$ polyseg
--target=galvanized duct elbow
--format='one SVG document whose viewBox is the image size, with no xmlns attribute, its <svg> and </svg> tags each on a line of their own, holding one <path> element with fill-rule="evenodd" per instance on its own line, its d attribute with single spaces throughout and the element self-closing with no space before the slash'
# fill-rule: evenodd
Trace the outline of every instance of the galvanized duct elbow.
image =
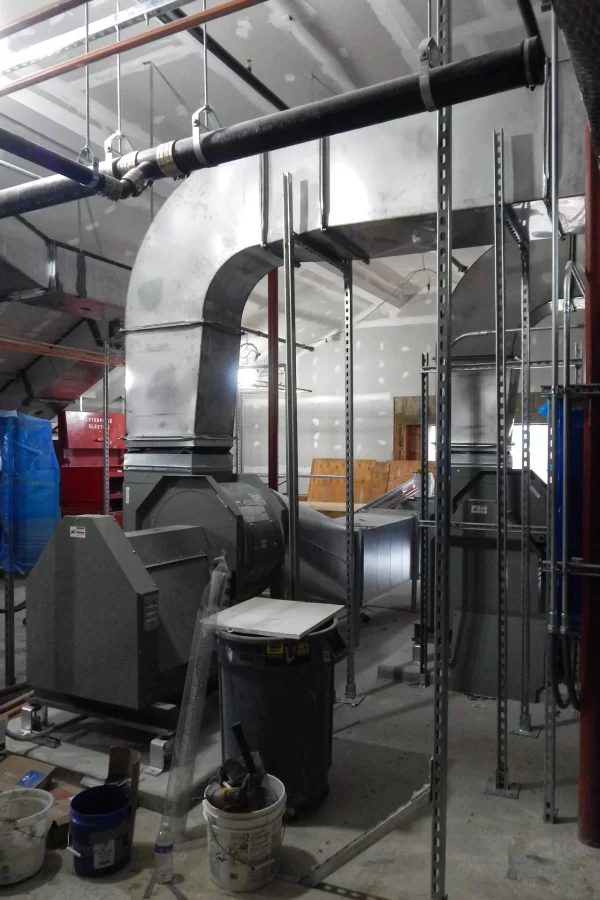
<svg viewBox="0 0 600 900">
<path fill-rule="evenodd" d="M 297 235 L 339 254 L 338 236 L 370 257 L 382 257 L 435 249 L 436 172 L 436 117 L 424 114 L 332 137 L 329 142 L 329 202 L 326 231 L 319 187 L 320 158 L 318 141 L 280 150 L 270 154 L 267 176 L 261 183 L 259 158 L 252 157 L 195 173 L 182 182 L 157 215 L 141 247 L 131 276 L 126 315 L 126 378 L 128 445 L 130 450 L 199 448 L 226 451 L 231 447 L 236 394 L 241 320 L 246 300 L 258 281 L 282 260 L 282 173 L 292 172 L 294 187 L 294 227 Z M 475 101 L 454 108 L 455 159 L 470 161 L 454 169 L 454 248 L 492 244 L 492 129 L 504 127 L 507 147 L 506 202 L 529 201 L 531 229 L 539 236 L 549 236 L 542 186 L 544 117 L 542 92 L 521 91 Z M 569 141 L 561 178 L 561 197 L 579 198 L 573 205 L 579 210 L 584 190 L 582 156 L 583 112 L 570 66 L 561 67 L 561 87 L 565 101 L 565 141 Z M 472 330 L 473 309 L 465 307 L 463 321 L 455 323 L 455 333 Z M 489 153 L 471 151 L 486 133 L 490 135 Z M 309 261 L 317 258 L 298 245 L 298 259 Z"/>
</svg>

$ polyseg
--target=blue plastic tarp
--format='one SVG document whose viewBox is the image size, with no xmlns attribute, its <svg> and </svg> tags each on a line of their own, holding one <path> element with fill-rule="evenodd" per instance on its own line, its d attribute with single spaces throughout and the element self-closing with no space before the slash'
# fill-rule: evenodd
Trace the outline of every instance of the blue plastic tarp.
<svg viewBox="0 0 600 900">
<path fill-rule="evenodd" d="M 51 422 L 12 411 L 0 411 L 0 512 L 2 519 L 2 528 L 0 532 L 0 564 L 5 571 L 25 573 L 32 569 L 60 520 L 59 487 L 59 467 L 52 441 Z"/>
</svg>

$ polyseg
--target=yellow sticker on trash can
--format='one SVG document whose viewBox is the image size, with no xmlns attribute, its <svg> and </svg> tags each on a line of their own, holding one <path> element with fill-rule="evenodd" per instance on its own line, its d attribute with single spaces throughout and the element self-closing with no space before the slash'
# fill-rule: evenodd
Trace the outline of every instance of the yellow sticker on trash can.
<svg viewBox="0 0 600 900">
<path fill-rule="evenodd" d="M 307 642 L 302 642 L 298 644 L 297 651 L 298 656 L 306 656 L 310 654 L 310 644 Z"/>
<path fill-rule="evenodd" d="M 268 643 L 266 650 L 267 656 L 284 656 L 284 643 Z"/>
</svg>

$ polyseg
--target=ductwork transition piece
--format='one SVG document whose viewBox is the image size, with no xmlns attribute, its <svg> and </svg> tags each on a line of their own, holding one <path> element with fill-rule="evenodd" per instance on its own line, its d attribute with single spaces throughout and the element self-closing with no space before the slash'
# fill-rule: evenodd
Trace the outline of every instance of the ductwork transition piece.
<svg viewBox="0 0 600 900">
<path fill-rule="evenodd" d="M 253 157 L 192 174 L 172 195 L 156 217 L 140 249 L 131 278 L 126 310 L 127 408 L 129 450 L 144 450 L 192 447 L 228 451 L 232 444 L 241 320 L 247 297 L 261 278 L 280 262 L 283 230 L 282 173 L 293 173 L 297 234 L 323 242 L 319 198 L 319 144 L 314 142 L 273 152 L 268 163 L 268 185 L 261 186 L 259 158 Z M 329 228 L 373 258 L 435 249 L 436 171 L 436 117 L 422 114 L 330 138 Z M 456 249 L 493 243 L 491 155 L 473 151 L 481 145 L 481 136 L 504 127 L 507 147 L 506 201 L 528 203 L 532 223 L 548 222 L 541 211 L 544 134 L 543 92 L 523 89 L 455 107 L 455 158 L 461 161 L 453 173 L 454 241 Z M 560 194 L 566 198 L 581 197 L 584 191 L 582 158 L 584 113 L 569 64 L 560 69 L 565 121 Z M 317 259 L 298 244 L 299 260 Z"/>
</svg>

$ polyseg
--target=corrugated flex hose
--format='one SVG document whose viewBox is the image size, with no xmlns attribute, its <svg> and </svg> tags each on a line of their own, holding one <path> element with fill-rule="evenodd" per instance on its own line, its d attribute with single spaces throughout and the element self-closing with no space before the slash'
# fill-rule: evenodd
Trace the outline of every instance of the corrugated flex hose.
<svg viewBox="0 0 600 900">
<path fill-rule="evenodd" d="M 200 745 L 200 735 L 212 658 L 215 647 L 215 630 L 205 622 L 228 603 L 231 574 L 224 556 L 217 560 L 204 594 L 197 616 L 180 711 L 161 827 L 166 823 L 175 841 L 185 834 L 187 818 L 191 805 L 194 770 Z"/>
</svg>

